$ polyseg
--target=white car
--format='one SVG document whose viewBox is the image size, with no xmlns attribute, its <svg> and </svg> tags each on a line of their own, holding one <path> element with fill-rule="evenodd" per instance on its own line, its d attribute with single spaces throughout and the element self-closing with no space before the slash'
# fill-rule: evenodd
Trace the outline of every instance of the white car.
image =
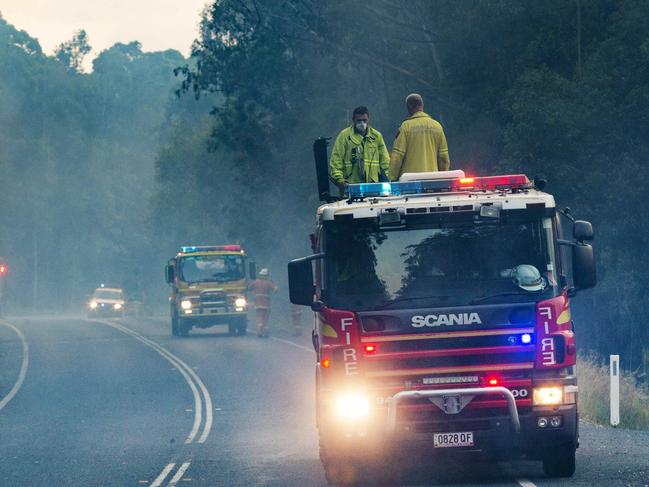
<svg viewBox="0 0 649 487">
<path fill-rule="evenodd" d="M 88 304 L 88 316 L 115 316 L 122 317 L 124 314 L 125 299 L 123 290 L 121 288 L 105 287 L 101 286 L 95 290 Z"/>
</svg>

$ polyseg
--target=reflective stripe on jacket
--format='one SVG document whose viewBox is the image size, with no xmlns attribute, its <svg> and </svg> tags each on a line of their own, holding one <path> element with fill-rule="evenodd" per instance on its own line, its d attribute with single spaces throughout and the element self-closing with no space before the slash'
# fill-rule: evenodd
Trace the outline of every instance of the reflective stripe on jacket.
<svg viewBox="0 0 649 487">
<path fill-rule="evenodd" d="M 398 180 L 403 173 L 441 171 L 449 170 L 450 162 L 446 138 L 441 124 L 423 112 L 417 112 L 403 122 L 397 135 L 391 155 L 390 172 L 394 180 Z"/>
<path fill-rule="evenodd" d="M 382 180 L 389 180 L 389 154 L 382 135 L 376 129 L 369 127 L 365 136 L 355 132 L 354 127 L 350 126 L 342 130 L 337 137 L 332 152 L 330 160 L 330 176 L 333 181 L 338 184 L 345 182 L 352 184 L 366 182 L 378 182 Z M 384 175 L 384 179 L 380 178 L 380 173 Z"/>
</svg>

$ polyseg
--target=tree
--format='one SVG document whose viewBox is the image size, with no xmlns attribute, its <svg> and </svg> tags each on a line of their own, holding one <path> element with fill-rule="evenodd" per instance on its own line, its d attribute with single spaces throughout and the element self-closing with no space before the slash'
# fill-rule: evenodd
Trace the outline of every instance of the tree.
<svg viewBox="0 0 649 487">
<path fill-rule="evenodd" d="M 55 50 L 54 54 L 57 60 L 74 72 L 83 72 L 83 59 L 92 49 L 88 42 L 87 32 L 82 29 L 75 32 L 75 33 L 71 39 L 60 44 Z"/>
<path fill-rule="evenodd" d="M 582 333 L 582 343 L 605 353 L 615 350 L 626 354 L 632 367 L 640 362 L 641 342 L 649 342 L 648 314 L 635 304 L 646 299 L 649 279 L 636 265 L 643 260 L 643 239 L 649 238 L 649 224 L 635 217 L 649 188 L 639 175 L 649 153 L 649 56 L 649 4 L 640 0 L 594 0 L 585 2 L 506 0 L 495 2 L 484 0 L 384 0 L 375 2 L 288 0 L 219 0 L 206 9 L 190 63 L 181 69 L 184 90 L 202 97 L 211 92 L 221 95 L 214 107 L 211 137 L 202 144 L 213 151 L 201 161 L 197 154 L 188 170 L 201 181 L 195 201 L 231 235 L 262 244 L 255 249 L 272 261 L 276 253 L 292 256 L 302 234 L 306 234 L 315 202 L 310 144 L 317 135 L 334 136 L 348 121 L 349 110 L 360 103 L 370 106 L 371 123 L 385 133 L 388 143 L 403 116 L 403 99 L 408 92 L 419 91 L 426 101 L 425 109 L 445 124 L 453 165 L 475 174 L 518 172 L 546 176 L 559 204 L 572 206 L 574 213 L 593 222 L 598 230 L 597 253 L 601 283 L 575 302 L 592 333 Z M 168 172 L 160 171 L 161 184 L 169 190 Z M 167 153 L 178 151 L 176 161 L 181 160 L 181 145 L 172 144 Z M 293 230 L 287 240 L 285 226 L 288 220 Z M 217 187 L 221 199 L 212 199 Z"/>
</svg>

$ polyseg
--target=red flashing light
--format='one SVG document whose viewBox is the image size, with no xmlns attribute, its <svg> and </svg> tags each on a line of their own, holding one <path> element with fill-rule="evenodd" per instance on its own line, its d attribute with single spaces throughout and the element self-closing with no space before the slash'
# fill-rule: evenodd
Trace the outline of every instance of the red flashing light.
<svg viewBox="0 0 649 487">
<path fill-rule="evenodd" d="M 374 345 L 366 345 L 365 348 L 365 352 L 368 353 L 374 353 L 376 350 L 376 346 Z"/>
<path fill-rule="evenodd" d="M 330 367 L 330 360 L 328 359 L 322 359 L 320 363 L 323 369 L 324 367 L 325 369 Z"/>
<path fill-rule="evenodd" d="M 499 380 L 496 378 L 489 378 L 487 381 L 489 386 L 496 386 L 499 384 Z"/>
<path fill-rule="evenodd" d="M 459 178 L 454 185 L 455 189 L 464 188 L 462 189 L 471 188 L 481 190 L 514 189 L 527 188 L 531 187 L 530 181 L 526 175 L 522 174 L 517 174 L 515 175 L 492 176 L 482 177 L 471 177 Z"/>
<path fill-rule="evenodd" d="M 4 265 L 0 265 L 0 274 L 2 274 L 6 273 L 7 267 Z"/>
<path fill-rule="evenodd" d="M 216 247 L 220 250 L 227 251 L 240 251 L 242 250 L 240 245 L 224 245 Z"/>
</svg>

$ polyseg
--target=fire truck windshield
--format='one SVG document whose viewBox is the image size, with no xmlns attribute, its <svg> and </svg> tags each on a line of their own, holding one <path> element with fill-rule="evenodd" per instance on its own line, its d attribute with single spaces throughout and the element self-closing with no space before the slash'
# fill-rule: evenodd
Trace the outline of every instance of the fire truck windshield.
<svg viewBox="0 0 649 487">
<path fill-rule="evenodd" d="M 236 255 L 225 255 L 203 255 L 187 256 L 182 258 L 179 265 L 180 275 L 185 282 L 225 282 L 243 279 L 245 275 L 243 257 Z"/>
<path fill-rule="evenodd" d="M 379 229 L 375 223 L 365 223 L 358 220 L 331 224 L 326 229 L 326 281 L 324 294 L 328 305 L 335 308 L 359 311 L 389 308 L 394 309 L 457 306 L 482 303 L 526 302 L 540 300 L 558 293 L 557 276 L 551 219 L 529 221 L 441 223 L 424 227 L 406 228 L 391 230 Z M 531 282 L 523 283 L 515 270 L 520 267 L 532 278 Z"/>
</svg>

